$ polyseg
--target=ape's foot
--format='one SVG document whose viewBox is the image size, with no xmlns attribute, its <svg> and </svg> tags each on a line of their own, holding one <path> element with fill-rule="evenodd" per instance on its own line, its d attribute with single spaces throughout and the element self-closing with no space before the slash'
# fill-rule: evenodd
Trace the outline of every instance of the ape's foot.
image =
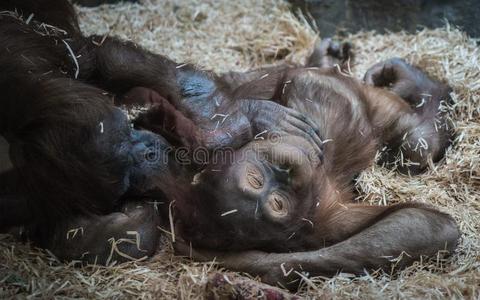
<svg viewBox="0 0 480 300">
<path fill-rule="evenodd" d="M 44 246 L 56 255 L 59 259 L 69 261 L 74 260 L 92 264 L 108 265 L 115 262 L 120 263 L 125 261 L 142 259 L 153 255 L 158 246 L 161 233 L 158 228 L 160 224 L 160 218 L 157 213 L 156 203 L 137 202 L 124 204 L 122 211 L 100 216 L 89 216 L 77 217 L 57 225 L 48 244 Z"/>
<path fill-rule="evenodd" d="M 337 65 L 342 69 L 346 68 L 349 61 L 353 60 L 352 44 L 348 42 L 341 43 L 334 41 L 330 38 L 328 38 L 316 42 L 313 53 L 310 57 L 307 62 L 307 67 L 312 67 L 329 68 L 333 67 Z"/>
</svg>

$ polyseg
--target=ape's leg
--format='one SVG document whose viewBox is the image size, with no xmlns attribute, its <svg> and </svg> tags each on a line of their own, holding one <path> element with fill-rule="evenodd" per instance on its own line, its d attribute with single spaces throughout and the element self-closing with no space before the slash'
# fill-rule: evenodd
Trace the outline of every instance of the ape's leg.
<svg viewBox="0 0 480 300">
<path fill-rule="evenodd" d="M 313 52 L 307 60 L 305 67 L 331 68 L 337 65 L 343 70 L 348 68 L 348 63 L 352 63 L 353 55 L 352 50 L 352 46 L 349 42 L 340 44 L 329 38 L 316 42 Z M 301 67 L 302 66 L 285 63 L 278 65 L 266 66 L 258 69 L 245 72 L 228 72 L 221 75 L 222 81 L 233 91 L 243 85 L 250 82 L 259 80 L 270 77 L 275 77 L 279 80 L 280 75 L 289 70 Z M 265 80 L 261 83 L 265 85 L 273 80 Z M 270 99 L 265 97 L 259 97 L 263 99 Z"/>
<path fill-rule="evenodd" d="M 355 211 L 355 216 L 349 216 L 348 209 L 343 215 L 345 223 L 352 217 L 362 225 L 357 233 L 344 241 L 329 247 L 313 251 L 290 253 L 268 253 L 257 251 L 251 251 L 235 253 L 223 253 L 212 251 L 192 251 L 187 244 L 176 244 L 176 250 L 185 255 L 192 253 L 195 260 L 210 260 L 214 258 L 224 266 L 233 270 L 246 272 L 262 276 L 262 281 L 272 284 L 281 284 L 290 288 L 294 289 L 298 286 L 300 275 L 305 276 L 331 276 L 341 271 L 349 273 L 360 274 L 366 270 L 382 268 L 387 269 L 393 265 L 401 267 L 411 263 L 423 256 L 434 256 L 439 251 L 446 250 L 451 253 L 455 248 L 459 234 L 456 222 L 447 215 L 429 208 L 409 203 L 408 205 L 393 206 L 385 210 L 381 208 L 375 218 L 365 227 L 365 223 L 358 219 L 359 207 Z M 371 207 L 365 206 L 368 211 L 365 215 L 368 219 L 372 218 Z"/>
<path fill-rule="evenodd" d="M 307 60 L 306 67 L 331 68 L 337 66 L 342 70 L 348 70 L 349 66 L 352 62 L 353 58 L 352 45 L 348 42 L 340 44 L 337 42 L 332 41 L 332 39 L 329 38 L 319 41 L 315 44 L 314 50 L 311 55 Z"/>
<path fill-rule="evenodd" d="M 79 217 L 57 224 L 51 237 L 43 246 L 51 251 L 62 260 L 80 260 L 88 263 L 109 264 L 115 261 L 120 262 L 142 258 L 153 255 L 157 248 L 160 236 L 159 224 L 160 220 L 155 204 L 133 202 L 126 204 L 120 212 L 102 216 Z"/>
<path fill-rule="evenodd" d="M 221 74 L 221 79 L 228 88 L 232 91 L 234 91 L 241 86 L 247 83 L 254 81 L 259 80 L 280 74 L 290 69 L 298 67 L 298 66 L 287 64 L 281 64 L 279 65 L 267 66 L 245 72 L 235 72 L 231 71 L 226 73 Z"/>
<path fill-rule="evenodd" d="M 378 64 L 372 67 L 365 76 L 366 83 L 376 86 L 390 86 L 391 92 L 376 88 L 367 88 L 365 92 L 372 120 L 374 127 L 380 130 L 379 134 L 388 148 L 384 160 L 388 162 L 400 161 L 399 170 L 403 172 L 418 173 L 425 169 L 429 161 L 439 161 L 450 143 L 450 138 L 453 133 L 447 114 L 441 105 L 448 102 L 450 98 L 449 93 L 451 89 L 446 85 L 429 78 L 419 70 L 407 64 L 401 59 L 393 59 Z"/>
<path fill-rule="evenodd" d="M 196 149 L 203 146 L 207 149 L 213 149 L 224 146 L 235 147 L 241 146 L 244 141 L 249 139 L 251 134 L 250 130 L 241 130 L 237 127 L 233 127 L 218 126 L 217 130 L 208 130 L 194 123 L 192 119 L 186 117 L 184 113 L 179 110 L 153 89 L 141 87 L 135 87 L 122 96 L 116 102 L 129 105 L 145 105 L 149 106 L 148 110 L 142 112 L 135 118 L 134 123 L 136 127 L 148 130 L 160 135 L 167 139 L 169 143 L 175 146 L 182 146 L 191 149 Z"/>
</svg>

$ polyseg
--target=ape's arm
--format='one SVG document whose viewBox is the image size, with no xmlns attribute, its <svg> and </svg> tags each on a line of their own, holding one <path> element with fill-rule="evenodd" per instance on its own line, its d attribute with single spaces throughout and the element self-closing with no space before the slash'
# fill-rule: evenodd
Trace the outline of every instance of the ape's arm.
<svg viewBox="0 0 480 300">
<path fill-rule="evenodd" d="M 212 73 L 198 70 L 187 64 L 178 64 L 162 56 L 153 54 L 143 50 L 133 43 L 123 42 L 114 39 L 106 38 L 100 46 L 93 48 L 96 70 L 90 74 L 90 80 L 101 84 L 104 88 L 117 94 L 123 94 L 132 88 L 140 86 L 154 90 L 204 131 L 216 132 L 219 128 L 224 131 L 224 136 L 216 141 L 220 143 L 217 147 L 222 147 L 232 144 L 236 146 L 244 144 L 253 138 L 257 133 L 267 130 L 276 130 L 290 134 L 303 136 L 321 146 L 315 124 L 298 112 L 269 101 L 263 101 L 244 99 L 233 101 L 230 89 L 225 82 Z M 101 38 L 92 37 L 93 40 L 101 41 Z"/>
<path fill-rule="evenodd" d="M 187 245 L 182 244 L 176 245 L 176 250 L 185 255 L 192 253 L 195 260 L 211 260 L 215 258 L 221 265 L 233 270 L 246 272 L 261 276 L 262 281 L 272 284 L 281 284 L 290 288 L 298 287 L 298 281 L 292 282 L 300 277 L 301 273 L 309 273 L 305 276 L 331 276 L 340 271 L 350 273 L 358 274 L 370 269 L 387 268 L 401 256 L 398 266 L 404 266 L 423 256 L 432 256 L 441 250 L 452 251 L 456 245 L 459 234 L 455 221 L 447 215 L 429 208 L 404 205 L 406 206 L 400 209 L 393 207 L 388 211 L 381 214 L 381 218 L 375 223 L 342 242 L 329 247 L 313 251 L 290 253 L 267 253 L 259 251 L 250 251 L 234 253 L 223 253 L 211 251 L 191 251 Z M 348 219 L 348 211 L 344 218 Z"/>
<path fill-rule="evenodd" d="M 129 104 L 146 105 L 151 106 L 148 110 L 139 114 L 134 121 L 135 126 L 154 132 L 161 135 L 169 141 L 169 143 L 175 146 L 183 146 L 191 149 L 195 149 L 199 147 L 205 147 L 208 149 L 213 149 L 217 147 L 228 146 L 234 147 L 242 145 L 243 141 L 250 139 L 251 132 L 249 124 L 243 124 L 238 120 L 229 126 L 222 126 L 215 130 L 209 130 L 196 125 L 192 120 L 188 118 L 179 110 L 154 90 L 142 87 L 135 87 L 124 95 L 118 102 Z"/>
</svg>

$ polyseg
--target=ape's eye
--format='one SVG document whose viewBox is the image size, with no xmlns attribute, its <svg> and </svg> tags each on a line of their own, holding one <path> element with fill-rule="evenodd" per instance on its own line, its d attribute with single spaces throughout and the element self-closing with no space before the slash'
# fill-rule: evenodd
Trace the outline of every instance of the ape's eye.
<svg viewBox="0 0 480 300">
<path fill-rule="evenodd" d="M 246 171 L 247 182 L 248 182 L 250 186 L 256 189 L 259 189 L 263 187 L 264 183 L 264 178 L 260 170 L 257 168 L 253 166 L 247 166 Z"/>
<path fill-rule="evenodd" d="M 283 211 L 284 209 L 283 201 L 277 196 L 274 196 L 272 205 L 274 206 L 274 210 L 279 211 Z"/>
<path fill-rule="evenodd" d="M 275 218 L 279 218 L 287 216 L 289 211 L 289 203 L 287 197 L 281 193 L 277 192 L 274 192 L 269 195 L 266 205 L 267 205 L 266 209 L 270 216 Z"/>
</svg>

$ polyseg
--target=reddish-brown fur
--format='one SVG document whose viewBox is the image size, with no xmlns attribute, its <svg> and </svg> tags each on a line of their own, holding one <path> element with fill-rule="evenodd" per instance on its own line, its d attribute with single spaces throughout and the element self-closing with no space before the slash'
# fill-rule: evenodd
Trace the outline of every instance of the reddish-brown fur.
<svg viewBox="0 0 480 300">
<path fill-rule="evenodd" d="M 130 258 L 153 254 L 159 234 L 155 229 L 160 221 L 154 208 L 139 200 L 160 198 L 167 203 L 175 198 L 178 231 L 196 247 L 231 251 L 227 252 L 193 251 L 198 260 L 216 257 L 228 267 L 261 275 L 266 282 L 289 282 L 296 273 L 284 276 L 281 267 L 327 276 L 341 270 L 358 273 L 365 269 L 389 266 L 390 262 L 385 256 L 398 256 L 404 251 L 410 255 L 401 262 L 408 263 L 422 255 L 432 255 L 441 249 L 453 250 L 459 232 L 454 221 L 446 215 L 420 204 L 406 204 L 387 207 L 353 204 L 353 178 L 373 161 L 376 150 L 384 144 L 387 148 L 384 160 L 388 165 L 403 148 L 403 156 L 415 164 L 400 166 L 402 172 L 417 173 L 442 156 L 451 133 L 439 103 L 448 98 L 448 87 L 437 82 L 400 60 L 391 60 L 375 66 L 366 74 L 366 82 L 378 86 L 392 86 L 390 91 L 364 85 L 332 68 L 332 63 L 345 64 L 350 47 L 340 48 L 329 42 L 320 45 L 309 60 L 308 68 L 286 67 L 220 76 L 175 63 L 164 57 L 144 51 L 136 45 L 111 38 L 83 37 L 78 33 L 65 36 L 74 52 L 81 55 L 79 77 L 60 36 L 41 36 L 24 23 L 3 15 L 0 30 L 4 30 L 0 63 L 7 76 L 1 77 L 2 109 L 0 131 L 12 148 L 14 171 L 5 175 L 0 188 L 0 205 L 12 214 L 2 214 L 0 226 L 28 225 L 31 237 L 65 258 L 84 258 L 88 261 L 110 262 L 108 238 L 130 239 L 120 247 Z M 209 152 L 230 148 L 237 154 L 248 154 L 247 159 L 180 167 L 167 150 L 171 143 L 158 136 L 129 128 L 105 91 L 115 95 L 121 104 L 133 97 L 133 102 L 148 103 L 154 106 L 137 120 L 137 125 L 164 135 L 174 144 L 189 146 L 192 151 L 201 146 Z M 159 144 L 161 155 L 171 158 L 165 165 L 146 157 L 155 143 Z M 76 30 L 75 16 L 63 19 L 53 18 L 54 25 Z M 278 132 L 281 142 L 254 138 L 265 130 Z M 139 247 L 129 234 L 134 231 L 141 237 Z M 98 123 L 105 121 L 107 131 L 99 133 Z M 228 116 L 218 123 L 214 115 Z M 72 228 L 81 234 L 70 238 Z M 424 93 L 430 95 L 424 103 L 420 101 Z M 297 161 L 289 159 L 295 154 L 303 159 Z M 178 243 L 177 249 L 190 253 Z M 51 176 L 57 179 L 53 186 Z M 277 252 L 299 251 L 287 254 Z"/>
<path fill-rule="evenodd" d="M 441 108 L 442 101 L 449 101 L 449 87 L 429 78 L 420 71 L 399 59 L 394 59 L 377 64 L 367 72 L 365 79 L 370 85 L 362 84 L 333 65 L 324 65 L 324 61 L 342 63 L 342 54 L 330 55 L 329 47 L 335 47 L 329 40 L 317 47 L 312 57 L 320 57 L 317 65 L 311 57 L 308 68 L 281 67 L 277 69 L 260 70 L 247 74 L 228 74 L 226 80 L 235 79 L 234 98 L 256 98 L 272 100 L 301 112 L 317 122 L 321 137 L 327 141 L 323 148 L 323 158 L 319 164 L 286 164 L 260 155 L 245 162 L 239 160 L 228 166 L 215 166 L 215 173 L 208 169 L 201 174 L 197 191 L 201 195 L 180 209 L 180 230 L 195 247 L 229 250 L 225 253 L 195 251 L 194 258 L 216 257 L 228 267 L 261 275 L 269 282 L 288 282 L 294 275 L 282 275 L 280 264 L 299 271 L 303 269 L 311 274 L 330 275 L 340 270 L 356 273 L 362 272 L 365 267 L 386 267 L 391 263 L 381 256 L 395 257 L 406 251 L 410 257 L 404 257 L 400 265 L 406 264 L 423 255 L 433 255 L 442 249 L 453 250 L 458 236 L 458 228 L 450 217 L 422 204 L 412 203 L 389 206 L 372 206 L 353 203 L 353 178 L 372 163 L 378 149 L 385 147 L 383 161 L 388 167 L 401 154 L 408 163 L 400 162 L 398 168 L 402 172 L 414 174 L 423 171 L 430 161 L 439 161 L 449 143 L 452 132 L 445 113 Z M 275 148 L 296 149 L 309 149 L 309 144 L 296 140 L 292 144 L 287 136 L 279 144 L 254 141 L 236 152 L 251 150 L 253 144 L 264 148 L 257 153 L 266 153 Z M 289 182 L 280 180 L 277 174 L 263 171 L 267 168 L 290 168 Z M 288 254 L 267 253 L 284 251 L 308 251 Z M 242 181 L 241 176 L 254 176 L 253 180 Z M 245 165 L 258 170 L 244 172 Z M 251 202 L 256 199 L 257 205 L 254 213 Z M 282 191 L 282 196 L 272 196 L 277 191 Z M 275 197 L 273 209 L 264 203 L 270 204 Z M 378 88 L 390 85 L 390 91 Z M 251 249 L 263 250 L 268 252 L 245 251 Z M 227 217 L 222 212 L 236 212 Z M 256 187 L 252 197 L 252 181 Z M 321 51 L 330 58 L 322 57 Z"/>
<path fill-rule="evenodd" d="M 384 146 L 382 162 L 390 167 L 401 152 L 404 160 L 397 166 L 400 172 L 415 174 L 423 171 L 430 161 L 439 161 L 449 143 L 452 132 L 441 103 L 449 100 L 449 87 L 429 78 L 417 69 L 396 58 L 377 64 L 368 71 L 365 78 L 368 85 L 362 84 L 330 64 L 346 65 L 348 47 L 344 46 L 343 51 L 327 40 L 315 49 L 307 67 L 280 66 L 246 73 L 229 73 L 216 80 L 216 89 L 231 95 L 225 101 L 227 106 L 244 99 L 272 100 L 301 112 L 316 122 L 324 142 L 321 153 L 312 150 L 312 142 L 279 131 L 280 142 L 253 138 L 245 146 L 231 145 L 233 152 L 241 157 L 251 152 L 261 155 L 225 162 L 213 162 L 203 165 L 203 171 L 195 176 L 194 185 L 188 188 L 188 179 L 176 200 L 178 222 L 177 229 L 197 251 L 179 242 L 176 246 L 180 253 L 191 254 L 198 260 L 216 258 L 227 267 L 260 275 L 269 283 L 289 283 L 296 272 L 284 275 L 281 267 L 318 275 L 330 275 L 340 270 L 359 274 L 366 268 L 389 267 L 391 258 L 407 253 L 397 266 L 405 265 L 424 255 L 433 255 L 442 249 L 453 250 L 459 233 L 455 222 L 448 216 L 422 204 L 412 203 L 390 206 L 371 206 L 354 203 L 353 182 L 355 176 L 373 162 L 376 151 Z M 205 113 L 190 102 L 173 101 L 177 108 L 205 128 L 214 126 L 209 113 Z M 163 134 L 170 129 L 161 126 L 164 116 L 151 110 L 148 120 L 141 125 Z M 263 156 L 275 154 L 289 158 L 299 151 L 306 151 L 315 155 L 301 162 L 284 162 Z M 202 106 L 212 107 L 215 99 L 208 95 L 200 101 Z M 199 140 L 185 145 L 206 145 L 201 140 L 204 135 L 196 136 Z M 302 251 L 288 254 L 277 253 L 285 251 Z M 275 125 L 265 128 L 275 132 Z M 285 175 L 284 168 L 294 171 Z M 390 91 L 377 87 L 390 86 Z"/>
</svg>

